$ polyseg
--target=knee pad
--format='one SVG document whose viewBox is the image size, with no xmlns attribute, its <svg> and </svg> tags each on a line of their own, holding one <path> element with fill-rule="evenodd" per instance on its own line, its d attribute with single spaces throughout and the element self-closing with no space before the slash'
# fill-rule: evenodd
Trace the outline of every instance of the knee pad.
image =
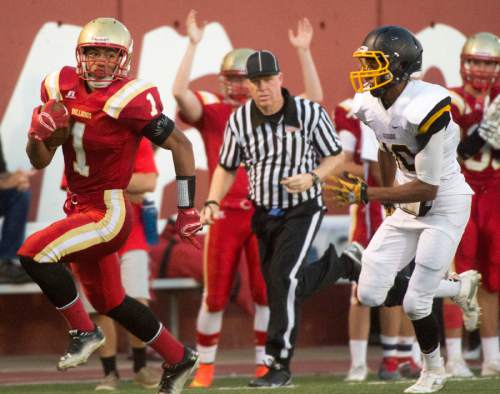
<svg viewBox="0 0 500 394">
<path fill-rule="evenodd" d="M 426 299 L 417 293 L 417 292 L 409 290 L 406 294 L 403 300 L 403 309 L 409 319 L 413 321 L 422 319 L 428 316 L 432 313 L 432 300 L 429 302 L 425 300 Z"/>
<path fill-rule="evenodd" d="M 78 295 L 76 287 L 71 274 L 67 268 L 61 263 L 40 263 L 28 257 L 20 256 L 20 260 L 21 264 L 30 277 L 37 283 L 43 292 L 54 306 L 58 308 L 64 307 L 74 300 Z"/>
<path fill-rule="evenodd" d="M 358 286 L 357 292 L 357 296 L 360 303 L 365 306 L 374 307 L 382 305 L 387 295 L 387 291 L 383 288 L 379 288 L 371 286 Z"/>
<path fill-rule="evenodd" d="M 161 325 L 149 308 L 129 296 L 125 296 L 123 302 L 119 305 L 106 313 L 106 315 L 117 321 L 130 332 L 142 341 L 147 343 L 153 339 L 159 332 Z"/>
</svg>

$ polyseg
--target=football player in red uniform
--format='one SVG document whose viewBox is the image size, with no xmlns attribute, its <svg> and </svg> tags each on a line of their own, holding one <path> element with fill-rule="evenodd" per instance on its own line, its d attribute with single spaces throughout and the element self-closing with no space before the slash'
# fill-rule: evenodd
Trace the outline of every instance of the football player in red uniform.
<svg viewBox="0 0 500 394">
<path fill-rule="evenodd" d="M 149 282 L 150 275 L 149 264 L 149 246 L 147 242 L 143 217 L 143 202 L 145 193 L 154 191 L 158 173 L 154 158 L 154 153 L 151 142 L 147 139 L 142 139 L 137 152 L 132 176 L 126 190 L 126 195 L 131 203 L 133 220 L 130 234 L 126 242 L 118 251 L 120 263 L 120 270 L 123 286 L 127 295 L 133 297 L 143 304 L 148 305 L 150 299 Z M 117 334 L 114 321 L 105 315 L 97 314 L 85 298 L 84 304 L 94 321 L 102 330 L 106 338 L 105 344 L 98 350 L 103 369 L 104 376 L 95 389 L 96 391 L 103 390 L 117 390 L 120 382 L 116 361 L 117 347 Z M 146 344 L 128 332 L 128 342 L 130 346 L 133 360 L 133 382 L 146 388 L 153 388 L 157 386 L 160 378 L 156 370 L 147 365 Z M 72 270 L 79 270 L 79 264 L 72 263 Z"/>
<path fill-rule="evenodd" d="M 500 200 L 500 94 L 500 38 L 490 33 L 483 32 L 475 34 L 467 39 L 462 50 L 461 59 L 461 74 L 463 81 L 463 86 L 451 89 L 452 107 L 452 117 L 461 128 L 462 138 L 457 150 L 462 160 L 462 170 L 468 183 L 473 189 L 475 193 L 472 200 L 471 216 L 456 254 L 455 261 L 456 269 L 459 273 L 472 268 L 476 269 L 482 273 L 482 285 L 478 294 L 479 302 L 482 308 L 482 322 L 480 328 L 481 341 L 484 358 L 481 373 L 484 376 L 500 374 L 500 361 L 498 331 L 500 280 L 500 212 L 497 205 Z M 460 371 L 467 372 L 461 354 L 461 315 L 454 305 L 447 305 L 445 310 L 447 333 L 448 372 L 460 377 Z"/>
<path fill-rule="evenodd" d="M 205 245 L 205 279 L 204 294 L 197 321 L 197 348 L 200 354 L 201 364 L 191 385 L 193 387 L 210 387 L 214 374 L 214 364 L 222 323 L 223 312 L 228 302 L 241 254 L 245 253 L 255 308 L 254 326 L 256 349 L 256 377 L 266 374 L 267 368 L 262 364 L 265 353 L 266 332 L 269 318 L 265 284 L 261 272 L 257 240 L 251 230 L 250 222 L 254 209 L 248 197 L 248 180 L 244 168 L 240 168 L 233 186 L 221 204 L 225 217 L 210 226 Z M 192 91 L 189 87 L 189 78 L 196 48 L 203 36 L 204 28 L 197 25 L 196 13 L 193 9 L 188 15 L 186 21 L 189 44 L 178 71 L 173 87 L 174 96 L 179 106 L 181 118 L 198 129 L 204 141 L 210 175 L 218 164 L 219 151 L 222 144 L 226 122 L 234 110 L 248 99 L 248 92 L 245 85 L 246 59 L 254 51 L 250 49 L 234 49 L 224 57 L 220 72 L 221 93 L 212 93 L 201 91 Z M 307 19 L 299 20 L 297 35 L 291 29 L 289 35 L 290 42 L 297 50 L 302 67 L 307 96 L 312 100 L 321 101 L 323 95 L 318 75 L 309 48 L 313 33 L 312 27 Z"/>
<path fill-rule="evenodd" d="M 345 171 L 365 179 L 368 185 L 377 186 L 381 184 L 377 157 L 378 143 L 372 130 L 362 123 L 352 114 L 352 99 L 343 100 L 335 109 L 333 116 L 336 128 L 340 138 L 345 156 L 345 162 L 336 168 L 338 175 Z M 380 339 L 383 352 L 383 359 L 378 372 L 378 377 L 383 380 L 393 380 L 400 379 L 402 374 L 406 377 L 417 377 L 420 369 L 412 358 L 412 349 L 414 341 L 414 333 L 410 320 L 402 313 L 401 306 L 380 308 Z M 367 348 L 370 325 L 370 308 L 360 304 L 356 297 L 356 286 L 353 282 L 351 302 L 349 312 L 349 345 L 351 356 L 351 367 L 345 381 L 364 381 L 368 376 L 367 357 Z M 351 223 L 349 241 L 359 243 L 364 249 L 384 218 L 384 208 L 380 202 L 372 201 L 365 205 L 361 204 L 355 204 L 350 206 Z"/>
<path fill-rule="evenodd" d="M 181 236 L 189 242 L 200 228 L 198 212 L 193 208 L 195 187 L 194 160 L 191 143 L 175 126 L 173 121 L 162 114 L 162 105 L 158 91 L 152 84 L 128 77 L 133 44 L 129 31 L 121 22 L 112 18 L 97 18 L 88 23 L 81 31 L 76 49 L 77 67 L 65 67 L 47 76 L 42 83 L 41 93 L 42 101 L 52 103 L 56 100 L 62 102 L 68 110 L 68 114 L 51 113 L 49 104 L 34 109 L 26 150 L 32 165 L 39 170 L 50 164 L 57 147 L 48 147 L 44 141 L 53 131 L 70 125 L 71 134 L 62 146 L 69 192 L 65 207 L 67 217 L 30 236 L 18 251 L 23 267 L 66 319 L 70 328 L 70 343 L 67 353 L 59 360 L 58 369 L 63 370 L 85 363 L 90 355 L 105 342 L 101 329 L 95 326 L 84 309 L 71 275 L 62 263 L 75 261 L 78 265 L 78 276 L 88 299 L 97 311 L 114 319 L 137 337 L 151 346 L 165 359 L 164 370 L 159 393 L 179 393 L 189 375 L 198 365 L 198 353 L 180 343 L 169 333 L 146 306 L 125 294 L 121 282 L 117 251 L 126 241 L 130 233 L 132 217 L 130 203 L 124 194 L 131 177 L 140 140 L 144 136 L 160 147 L 171 150 L 177 177 L 178 218 L 176 224 Z"/>
</svg>

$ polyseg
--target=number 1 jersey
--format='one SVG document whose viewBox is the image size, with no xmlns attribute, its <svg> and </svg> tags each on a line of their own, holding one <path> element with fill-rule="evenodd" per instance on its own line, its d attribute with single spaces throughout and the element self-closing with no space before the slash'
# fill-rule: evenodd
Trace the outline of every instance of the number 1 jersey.
<svg viewBox="0 0 500 394">
<path fill-rule="evenodd" d="M 63 67 L 62 69 L 47 76 L 42 83 L 41 96 L 43 102 L 52 99 L 62 101 L 71 115 L 71 134 L 62 147 L 69 190 L 73 193 L 82 194 L 112 189 L 126 189 L 133 171 L 138 146 L 142 136 L 141 132 L 146 125 L 161 114 L 163 108 L 157 88 L 150 83 L 137 79 L 123 79 L 114 81 L 106 88 L 96 89 L 90 93 L 82 79 L 78 77 L 73 67 Z"/>
</svg>

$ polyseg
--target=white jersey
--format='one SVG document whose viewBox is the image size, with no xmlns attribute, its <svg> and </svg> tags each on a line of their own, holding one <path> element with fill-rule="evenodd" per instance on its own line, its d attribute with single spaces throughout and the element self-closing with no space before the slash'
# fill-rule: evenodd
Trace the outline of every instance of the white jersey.
<svg viewBox="0 0 500 394">
<path fill-rule="evenodd" d="M 370 92 L 358 93 L 354 96 L 353 112 L 358 118 L 375 132 L 381 150 L 392 152 L 398 165 L 396 180 L 400 185 L 418 179 L 424 182 L 439 186 L 436 198 L 446 195 L 461 194 L 473 194 L 461 173 L 456 151 L 460 136 L 458 126 L 450 117 L 450 96 L 448 90 L 438 85 L 428 83 L 418 80 L 411 80 L 397 99 L 389 109 L 385 109 L 380 99 L 372 96 Z M 434 134 L 440 132 L 444 133 L 442 140 L 443 149 L 429 150 L 430 154 L 421 155 L 422 160 L 426 161 L 429 166 L 441 163 L 439 167 L 433 172 L 438 174 L 437 178 L 421 173 L 417 173 L 415 166 L 415 156 L 424 150 Z"/>
</svg>

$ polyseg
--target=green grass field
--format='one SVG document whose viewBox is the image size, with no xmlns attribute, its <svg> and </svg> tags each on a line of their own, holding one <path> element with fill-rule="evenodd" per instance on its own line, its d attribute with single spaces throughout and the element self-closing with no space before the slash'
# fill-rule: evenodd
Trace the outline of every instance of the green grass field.
<svg viewBox="0 0 500 394">
<path fill-rule="evenodd" d="M 390 394 L 400 393 L 412 383 L 408 380 L 388 383 L 373 380 L 362 383 L 344 383 L 342 377 L 323 376 L 294 377 L 292 385 L 285 388 L 275 389 L 253 389 L 246 386 L 248 379 L 242 378 L 233 378 L 217 379 L 212 389 L 186 389 L 182 392 L 194 394 L 199 393 L 206 393 L 241 394 L 253 391 L 259 394 L 271 393 L 276 394 L 300 394 L 304 393 L 319 394 L 333 393 L 344 394 L 375 394 L 379 393 Z M 45 393 L 54 394 L 58 393 L 75 394 L 94 393 L 94 383 L 90 384 L 60 384 L 40 385 L 8 386 L 0 387 L 0 393 L 18 394 Z M 453 380 L 449 381 L 442 393 L 466 394 L 500 393 L 500 378 L 475 378 L 464 380 Z M 136 394 L 154 393 L 154 390 L 140 389 L 128 382 L 121 385 L 119 393 Z"/>
</svg>

